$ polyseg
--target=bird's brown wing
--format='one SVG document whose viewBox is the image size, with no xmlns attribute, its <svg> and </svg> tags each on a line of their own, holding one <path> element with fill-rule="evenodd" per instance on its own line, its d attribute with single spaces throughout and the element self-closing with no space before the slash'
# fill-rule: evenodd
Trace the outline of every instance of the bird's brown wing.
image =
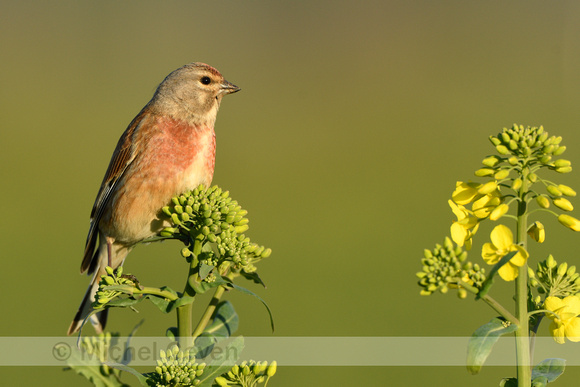
<svg viewBox="0 0 580 387">
<path fill-rule="evenodd" d="M 138 155 L 134 147 L 133 136 L 135 132 L 148 115 L 146 106 L 132 121 L 119 140 L 98 193 L 91 213 L 90 226 L 86 242 L 84 255 L 81 267 L 81 273 L 84 273 L 91 265 L 94 256 L 98 233 L 98 225 L 110 199 L 116 185 L 120 180 L 130 164 L 133 162 Z"/>
</svg>

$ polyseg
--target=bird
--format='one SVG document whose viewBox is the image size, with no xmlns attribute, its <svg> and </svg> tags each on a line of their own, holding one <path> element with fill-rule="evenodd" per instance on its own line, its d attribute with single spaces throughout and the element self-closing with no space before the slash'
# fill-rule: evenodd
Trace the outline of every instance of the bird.
<svg viewBox="0 0 580 387">
<path fill-rule="evenodd" d="M 77 333 L 93 310 L 92 306 L 101 276 L 106 273 L 105 268 L 109 266 L 115 269 L 122 265 L 126 257 L 138 243 L 154 235 L 169 225 L 161 214 L 161 208 L 170 203 L 172 197 L 201 185 L 210 186 L 213 177 L 216 143 L 214 126 L 223 95 L 239 92 L 240 88 L 225 80 L 218 70 L 204 63 L 193 62 L 174 70 L 158 85 L 151 99 L 130 123 L 120 138 L 115 149 L 99 190 L 91 212 L 89 229 L 80 271 L 93 276 L 79 308 L 68 330 L 68 336 Z M 107 321 L 107 309 L 91 315 L 90 319 L 97 333 L 102 333 Z"/>
</svg>

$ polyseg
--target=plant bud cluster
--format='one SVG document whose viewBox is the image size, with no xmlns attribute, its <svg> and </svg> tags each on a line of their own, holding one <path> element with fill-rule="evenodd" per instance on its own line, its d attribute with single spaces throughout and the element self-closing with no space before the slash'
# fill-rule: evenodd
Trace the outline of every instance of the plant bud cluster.
<svg viewBox="0 0 580 387">
<path fill-rule="evenodd" d="M 251 360 L 248 362 L 244 361 L 240 365 L 236 365 L 229 371 L 216 379 L 215 382 L 218 386 L 235 386 L 252 387 L 265 382 L 275 374 L 277 369 L 277 365 L 276 361 L 271 362 L 269 366 L 267 361 L 257 362 Z"/>
<path fill-rule="evenodd" d="M 93 306 L 95 309 L 99 309 L 105 306 L 109 301 L 124 293 L 117 290 L 111 290 L 106 287 L 112 285 L 128 285 L 135 288 L 137 286 L 132 276 L 128 275 L 123 276 L 123 267 L 121 266 L 114 270 L 108 266 L 105 268 L 106 274 L 101 277 Z"/>
<path fill-rule="evenodd" d="M 157 360 L 157 366 L 154 372 L 146 374 L 148 385 L 158 387 L 189 386 L 196 386 L 202 382 L 198 377 L 202 375 L 206 366 L 204 363 L 199 364 L 195 362 L 195 357 L 191 355 L 189 351 L 180 351 L 178 346 L 174 346 L 166 352 L 162 350 L 160 352 L 160 360 Z"/>
<path fill-rule="evenodd" d="M 576 272 L 576 266 L 570 266 L 565 262 L 559 265 L 552 255 L 549 255 L 547 259 L 538 263 L 536 273 L 530 268 L 528 269 L 530 285 L 537 288 L 539 294 L 546 294 L 546 297 L 552 296 L 559 297 L 563 297 L 580 294 L 580 274 Z"/>
<path fill-rule="evenodd" d="M 463 250 L 460 246 L 454 246 L 450 239 L 446 238 L 443 245 L 437 244 L 433 250 L 425 250 L 424 257 L 421 262 L 423 266 L 422 271 L 416 274 L 419 279 L 419 284 L 422 288 L 421 295 L 430 295 L 438 290 L 442 293 L 447 293 L 450 288 L 457 288 L 459 297 L 464 299 L 467 294 L 465 290 L 458 283 L 460 280 L 468 284 L 480 288 L 485 278 L 485 270 L 478 265 L 467 261 L 467 252 Z"/>
<path fill-rule="evenodd" d="M 190 242 L 186 248 L 182 249 L 182 255 L 188 259 L 193 253 L 191 242 L 197 238 L 203 238 L 204 242 L 214 243 L 216 253 L 199 260 L 210 266 L 218 267 L 221 274 L 226 274 L 230 272 L 238 273 L 242 271 L 249 273 L 256 271 L 255 264 L 262 259 L 270 256 L 271 250 L 253 243 L 243 233 L 249 229 L 247 213 L 238 203 L 230 197 L 228 191 L 223 191 L 217 186 L 206 188 L 201 185 L 194 190 L 172 198 L 172 204 L 161 209 L 174 226 L 161 230 L 160 236 L 175 236 L 181 239 L 185 236 Z M 212 281 L 212 275 L 203 280 Z"/>
</svg>

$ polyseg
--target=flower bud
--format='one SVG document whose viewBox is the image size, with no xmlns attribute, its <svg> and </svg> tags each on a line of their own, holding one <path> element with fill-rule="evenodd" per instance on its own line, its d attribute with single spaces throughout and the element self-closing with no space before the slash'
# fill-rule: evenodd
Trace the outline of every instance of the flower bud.
<svg viewBox="0 0 580 387">
<path fill-rule="evenodd" d="M 535 221 L 528 230 L 528 235 L 534 240 L 539 243 L 543 243 L 545 239 L 545 230 L 543 225 L 541 222 Z"/>
<path fill-rule="evenodd" d="M 518 178 L 514 180 L 511 187 L 514 190 L 519 190 L 521 188 L 522 184 L 522 180 L 519 178 Z"/>
<path fill-rule="evenodd" d="M 567 167 L 571 166 L 571 162 L 568 160 L 563 159 L 559 159 L 554 162 L 554 165 L 556 168 Z"/>
<path fill-rule="evenodd" d="M 550 206 L 550 202 L 546 196 L 542 195 L 538 195 L 536 198 L 536 201 L 539 206 L 543 208 L 549 208 Z"/>
<path fill-rule="evenodd" d="M 546 189 L 552 196 L 556 196 L 557 197 L 562 196 L 562 192 L 559 190 L 557 186 L 553 185 L 550 185 L 546 187 Z"/>
<path fill-rule="evenodd" d="M 551 254 L 550 254 L 546 260 L 546 266 L 550 269 L 552 269 L 556 267 L 557 265 L 557 263 Z"/>
<path fill-rule="evenodd" d="M 565 211 L 572 211 L 573 209 L 571 202 L 564 198 L 560 197 L 561 198 L 554 199 L 553 202 L 555 206 Z"/>
<path fill-rule="evenodd" d="M 568 173 L 572 171 L 572 167 L 570 166 L 566 167 L 563 167 L 555 168 L 555 171 L 559 173 Z"/>
<path fill-rule="evenodd" d="M 493 169 L 489 168 L 482 168 L 476 171 L 475 170 L 475 175 L 479 177 L 489 176 L 493 175 L 495 171 Z"/>
<path fill-rule="evenodd" d="M 510 173 L 510 171 L 506 169 L 503 169 L 494 174 L 494 179 L 499 180 L 500 180 L 504 179 L 508 177 Z"/>
<path fill-rule="evenodd" d="M 511 156 L 508 160 L 509 164 L 514 166 L 518 164 L 519 163 L 519 159 L 515 156 Z"/>
<path fill-rule="evenodd" d="M 568 266 L 566 262 L 560 264 L 557 270 L 557 272 L 558 276 L 563 277 L 566 273 L 568 269 Z"/>
<path fill-rule="evenodd" d="M 560 223 L 574 231 L 580 231 L 580 221 L 577 219 L 571 216 L 564 214 L 562 214 L 558 216 L 558 220 Z"/>
<path fill-rule="evenodd" d="M 491 143 L 495 146 L 497 146 L 501 144 L 501 140 L 499 138 L 492 136 L 490 136 L 489 139 Z"/>
<path fill-rule="evenodd" d="M 510 207 L 506 204 L 501 204 L 495 208 L 489 215 L 489 219 L 493 221 L 497 220 L 507 213 Z"/>
<path fill-rule="evenodd" d="M 564 153 L 566 149 L 566 146 L 560 146 L 552 153 L 556 156 L 558 156 Z"/>
<path fill-rule="evenodd" d="M 576 192 L 570 187 L 566 185 L 560 184 L 559 184 L 557 188 L 560 190 L 563 195 L 571 197 L 575 197 L 576 196 Z"/>
<path fill-rule="evenodd" d="M 536 182 L 538 177 L 537 176 L 535 173 L 529 173 L 527 177 L 529 181 L 533 183 Z"/>
<path fill-rule="evenodd" d="M 501 160 L 496 156 L 492 156 L 485 158 L 482 162 L 483 165 L 489 167 L 493 167 Z"/>
<path fill-rule="evenodd" d="M 495 181 L 489 181 L 481 186 L 478 190 L 478 193 L 484 195 L 488 194 L 492 192 L 497 189 L 497 182 Z"/>
<path fill-rule="evenodd" d="M 268 377 L 272 377 L 276 372 L 277 368 L 277 363 L 275 360 L 271 362 L 267 369 L 266 374 Z"/>
<path fill-rule="evenodd" d="M 510 153 L 510 152 L 506 146 L 502 145 L 497 145 L 496 148 L 497 152 L 503 155 L 506 155 Z"/>
</svg>

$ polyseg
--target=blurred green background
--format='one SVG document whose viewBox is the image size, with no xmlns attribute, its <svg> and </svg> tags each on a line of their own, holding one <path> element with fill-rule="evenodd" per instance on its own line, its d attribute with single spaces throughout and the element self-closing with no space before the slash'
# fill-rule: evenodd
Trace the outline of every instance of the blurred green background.
<svg viewBox="0 0 580 387">
<path fill-rule="evenodd" d="M 482 158 L 493 151 L 486 137 L 513 123 L 544 126 L 551 134 L 563 136 L 572 165 L 580 165 L 580 23 L 580 3 L 572 1 L 228 1 L 17 1 L 0 2 L 0 143 L 2 268 L 0 333 L 4 336 L 64 336 L 89 280 L 78 274 L 91 207 L 118 137 L 168 73 L 187 62 L 202 61 L 216 67 L 243 92 L 225 98 L 217 122 L 218 151 L 214 183 L 226 188 L 250 212 L 252 240 L 272 247 L 275 253 L 258 268 L 269 289 L 248 285 L 268 302 L 275 315 L 277 336 L 467 336 L 495 315 L 486 305 L 448 295 L 420 298 L 415 276 L 423 250 L 443 241 L 453 217 L 447 203 L 456 181 L 471 179 Z M 501 377 L 515 375 L 513 367 L 491 367 L 472 377 L 461 367 L 281 367 L 271 386 L 467 386 L 496 386 Z M 126 263 L 126 271 L 136 274 L 142 283 L 182 287 L 185 267 L 175 244 L 168 243 L 137 247 Z M 2 385 L 84 386 L 82 378 L 57 367 L 2 368 Z M 140 336 L 160 336 L 174 319 L 142 304 L 139 315 L 126 310 L 112 312 L 109 329 L 125 333 L 144 317 Z M 577 263 L 578 236 L 544 217 L 548 237 L 544 247 L 532 251 L 532 264 L 553 251 L 557 259 Z M 270 336 L 268 317 L 260 303 L 246 295 L 229 294 L 241 318 L 240 333 L 247 336 Z M 494 296 L 510 305 L 511 284 L 498 284 Z M 571 366 L 562 377 L 560 385 L 573 385 L 580 372 Z M 580 173 L 553 177 L 579 190 Z M 476 261 L 483 237 L 476 241 L 471 258 Z M 484 237 L 492 228 L 487 224 L 479 231 Z"/>
</svg>

